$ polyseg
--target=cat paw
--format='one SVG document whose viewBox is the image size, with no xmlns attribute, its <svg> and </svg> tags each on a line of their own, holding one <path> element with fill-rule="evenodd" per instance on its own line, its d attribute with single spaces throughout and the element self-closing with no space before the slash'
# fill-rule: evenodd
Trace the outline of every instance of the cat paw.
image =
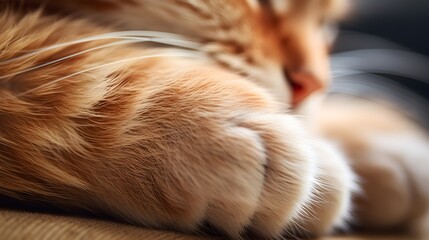
<svg viewBox="0 0 429 240">
<path fill-rule="evenodd" d="M 219 74 L 199 79 L 193 74 L 195 81 L 190 82 L 188 73 L 182 78 L 178 74 L 173 81 L 165 81 L 145 99 L 145 108 L 140 110 L 140 126 L 151 131 L 140 131 L 148 135 L 140 137 L 136 146 L 141 149 L 128 158 L 137 161 L 124 166 L 130 169 L 124 182 L 132 182 L 139 186 L 122 192 L 125 204 L 108 204 L 121 216 L 132 222 L 154 227 L 167 227 L 189 232 L 196 231 L 204 223 L 208 223 L 233 238 L 239 239 L 250 234 L 263 238 L 277 238 L 292 228 L 301 232 L 306 228 L 314 235 L 327 232 L 346 215 L 350 199 L 351 186 L 353 181 L 349 168 L 333 149 L 307 135 L 305 129 L 294 116 L 282 113 L 280 106 L 263 90 L 247 81 L 228 74 L 229 81 L 218 81 Z"/>
<path fill-rule="evenodd" d="M 353 169 L 360 179 L 360 192 L 354 197 L 354 204 L 353 225 L 359 229 L 381 231 L 387 231 L 401 229 L 427 238 L 429 226 L 428 216 L 429 202 L 429 177 L 427 173 L 429 166 L 428 158 L 429 154 L 429 141 L 426 133 L 413 121 L 391 106 L 387 107 L 374 101 L 337 96 L 328 98 L 323 108 L 320 126 L 326 136 L 340 143 L 343 150 L 347 155 Z"/>
</svg>

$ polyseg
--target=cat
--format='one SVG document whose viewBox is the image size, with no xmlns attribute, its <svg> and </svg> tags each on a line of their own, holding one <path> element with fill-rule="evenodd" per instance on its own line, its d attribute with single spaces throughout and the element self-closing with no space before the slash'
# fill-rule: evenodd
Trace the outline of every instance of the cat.
<svg viewBox="0 0 429 240">
<path fill-rule="evenodd" d="M 428 215 L 417 215 L 410 199 L 419 194 L 418 213 L 424 213 L 429 195 L 426 191 L 424 168 L 416 167 L 410 158 L 374 167 L 361 160 L 366 158 L 352 153 L 358 140 L 368 144 L 360 146 L 361 153 L 380 148 L 380 155 L 391 153 L 371 142 L 358 128 L 350 129 L 351 120 L 340 120 L 356 113 L 335 106 L 338 102 L 323 102 L 322 115 L 307 123 L 300 120 L 295 111 L 313 100 L 314 92 L 323 92 L 329 84 L 328 51 L 333 40 L 329 25 L 346 13 L 347 0 L 288 1 L 222 0 L 198 1 L 174 0 L 159 1 L 143 0 L 42 1 L 31 0 L 29 12 L 8 2 L 0 17 L 0 130 L 0 194 L 14 198 L 36 201 L 108 214 L 124 221 L 148 227 L 195 232 L 206 222 L 235 240 L 251 235 L 266 238 L 277 238 L 288 232 L 315 236 L 329 233 L 351 221 L 363 227 L 367 223 L 380 229 L 411 223 L 420 232 L 426 228 Z M 408 128 L 391 127 L 388 132 L 407 132 L 421 151 L 418 160 L 427 165 L 427 139 L 415 125 Z M 376 208 L 386 202 L 383 196 L 400 196 L 405 200 L 389 208 Z M 401 207 L 405 208 L 398 216 L 381 218 L 386 214 Z M 385 131 L 380 133 L 375 119 L 374 135 L 390 137 Z M 409 122 L 392 112 L 393 122 Z M 365 180 L 380 184 L 373 192 Z M 392 188 L 398 190 L 398 195 L 389 192 Z M 377 199 L 377 192 L 387 193 Z M 339 141 L 339 145 L 332 144 L 331 139 Z M 38 10 L 43 5 L 47 11 Z"/>
<path fill-rule="evenodd" d="M 367 100 L 339 97 L 334 97 L 325 103 L 319 119 L 320 129 L 325 135 L 342 143 L 344 151 L 346 151 L 354 170 L 361 178 L 360 185 L 364 194 L 356 197 L 355 206 L 355 220 L 360 228 L 374 230 L 386 229 L 395 230 L 405 227 L 423 239 L 427 239 L 429 227 L 427 220 L 428 216 L 428 175 L 429 142 L 425 131 L 414 122 L 398 113 L 393 106 L 387 107 Z"/>
</svg>

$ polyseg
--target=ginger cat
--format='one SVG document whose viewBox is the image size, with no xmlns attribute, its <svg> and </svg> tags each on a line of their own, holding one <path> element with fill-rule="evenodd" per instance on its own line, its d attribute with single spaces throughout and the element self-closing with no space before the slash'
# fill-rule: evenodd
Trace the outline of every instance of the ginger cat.
<svg viewBox="0 0 429 240">
<path fill-rule="evenodd" d="M 360 119 L 367 114 L 337 105 L 346 101 L 325 102 L 321 109 L 322 114 L 314 120 L 317 132 L 292 112 L 316 91 L 323 91 L 329 84 L 328 55 L 332 37 L 327 25 L 344 14 L 348 2 L 341 0 L 234 0 L 189 1 L 185 0 L 138 0 L 44 1 L 32 0 L 28 9 L 12 1 L 6 3 L 0 17 L 0 150 L 0 195 L 105 213 L 127 222 L 149 227 L 195 232 L 206 222 L 235 239 L 251 236 L 277 238 L 292 232 L 303 235 L 319 235 L 332 232 L 336 227 L 347 227 L 348 220 L 362 227 L 387 228 L 411 224 L 420 234 L 429 224 L 429 215 L 425 214 L 429 196 L 424 167 L 415 163 L 428 165 L 428 141 L 418 128 L 392 111 L 389 126 L 377 114 L 364 125 Z M 410 147 L 391 141 L 391 135 L 408 136 Z M 379 114 L 389 110 L 374 106 Z M 356 206 L 352 204 L 353 193 L 357 193 Z M 339 146 L 333 145 L 329 139 L 339 140 Z M 36 10 L 41 6 L 46 7 L 47 11 Z"/>
</svg>

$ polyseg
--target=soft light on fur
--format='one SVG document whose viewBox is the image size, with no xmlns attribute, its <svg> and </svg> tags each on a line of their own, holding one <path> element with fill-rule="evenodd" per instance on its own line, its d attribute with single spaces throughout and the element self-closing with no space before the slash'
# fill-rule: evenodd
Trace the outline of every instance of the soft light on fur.
<svg viewBox="0 0 429 240">
<path fill-rule="evenodd" d="M 330 43 L 323 30 L 325 20 L 336 17 L 341 1 L 292 1 L 286 5 L 264 1 L 186 1 L 180 0 L 158 1 L 47 1 L 48 12 L 61 9 L 62 15 L 52 16 L 39 10 L 19 11 L 12 7 L 2 12 L 0 18 L 0 116 L 0 194 L 102 212 L 132 223 L 151 227 L 195 231 L 206 221 L 237 240 L 251 233 L 267 238 L 278 237 L 289 230 L 316 235 L 331 232 L 334 227 L 344 225 L 345 219 L 358 218 L 350 213 L 352 194 L 356 189 L 354 174 L 348 164 L 351 160 L 337 148 L 316 136 L 290 113 L 287 106 L 298 105 L 310 94 L 327 86 L 329 78 L 327 54 Z M 124 31 L 128 29 L 142 29 L 147 31 Z M 74 13 L 74 17 L 63 16 L 68 12 Z M 345 145 L 352 141 L 343 138 Z"/>
</svg>

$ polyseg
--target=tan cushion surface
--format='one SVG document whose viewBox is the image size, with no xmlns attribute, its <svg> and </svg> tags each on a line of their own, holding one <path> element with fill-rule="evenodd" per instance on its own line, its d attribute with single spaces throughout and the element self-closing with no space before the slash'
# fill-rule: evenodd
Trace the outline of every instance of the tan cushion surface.
<svg viewBox="0 0 429 240">
<path fill-rule="evenodd" d="M 139 239 L 158 240 L 162 239 L 171 240 L 203 240 L 208 238 L 194 236 L 162 231 L 147 229 L 118 223 L 99 220 L 75 217 L 23 212 L 7 210 L 0 210 L 0 240 L 10 240 L 44 240 L 50 239 L 61 240 L 78 239 L 83 240 L 87 239 L 114 240 L 124 240 Z M 387 236 L 383 237 L 347 236 L 341 236 L 337 237 L 328 237 L 321 240 L 408 240 L 413 239 L 408 237 L 401 237 Z"/>
</svg>

